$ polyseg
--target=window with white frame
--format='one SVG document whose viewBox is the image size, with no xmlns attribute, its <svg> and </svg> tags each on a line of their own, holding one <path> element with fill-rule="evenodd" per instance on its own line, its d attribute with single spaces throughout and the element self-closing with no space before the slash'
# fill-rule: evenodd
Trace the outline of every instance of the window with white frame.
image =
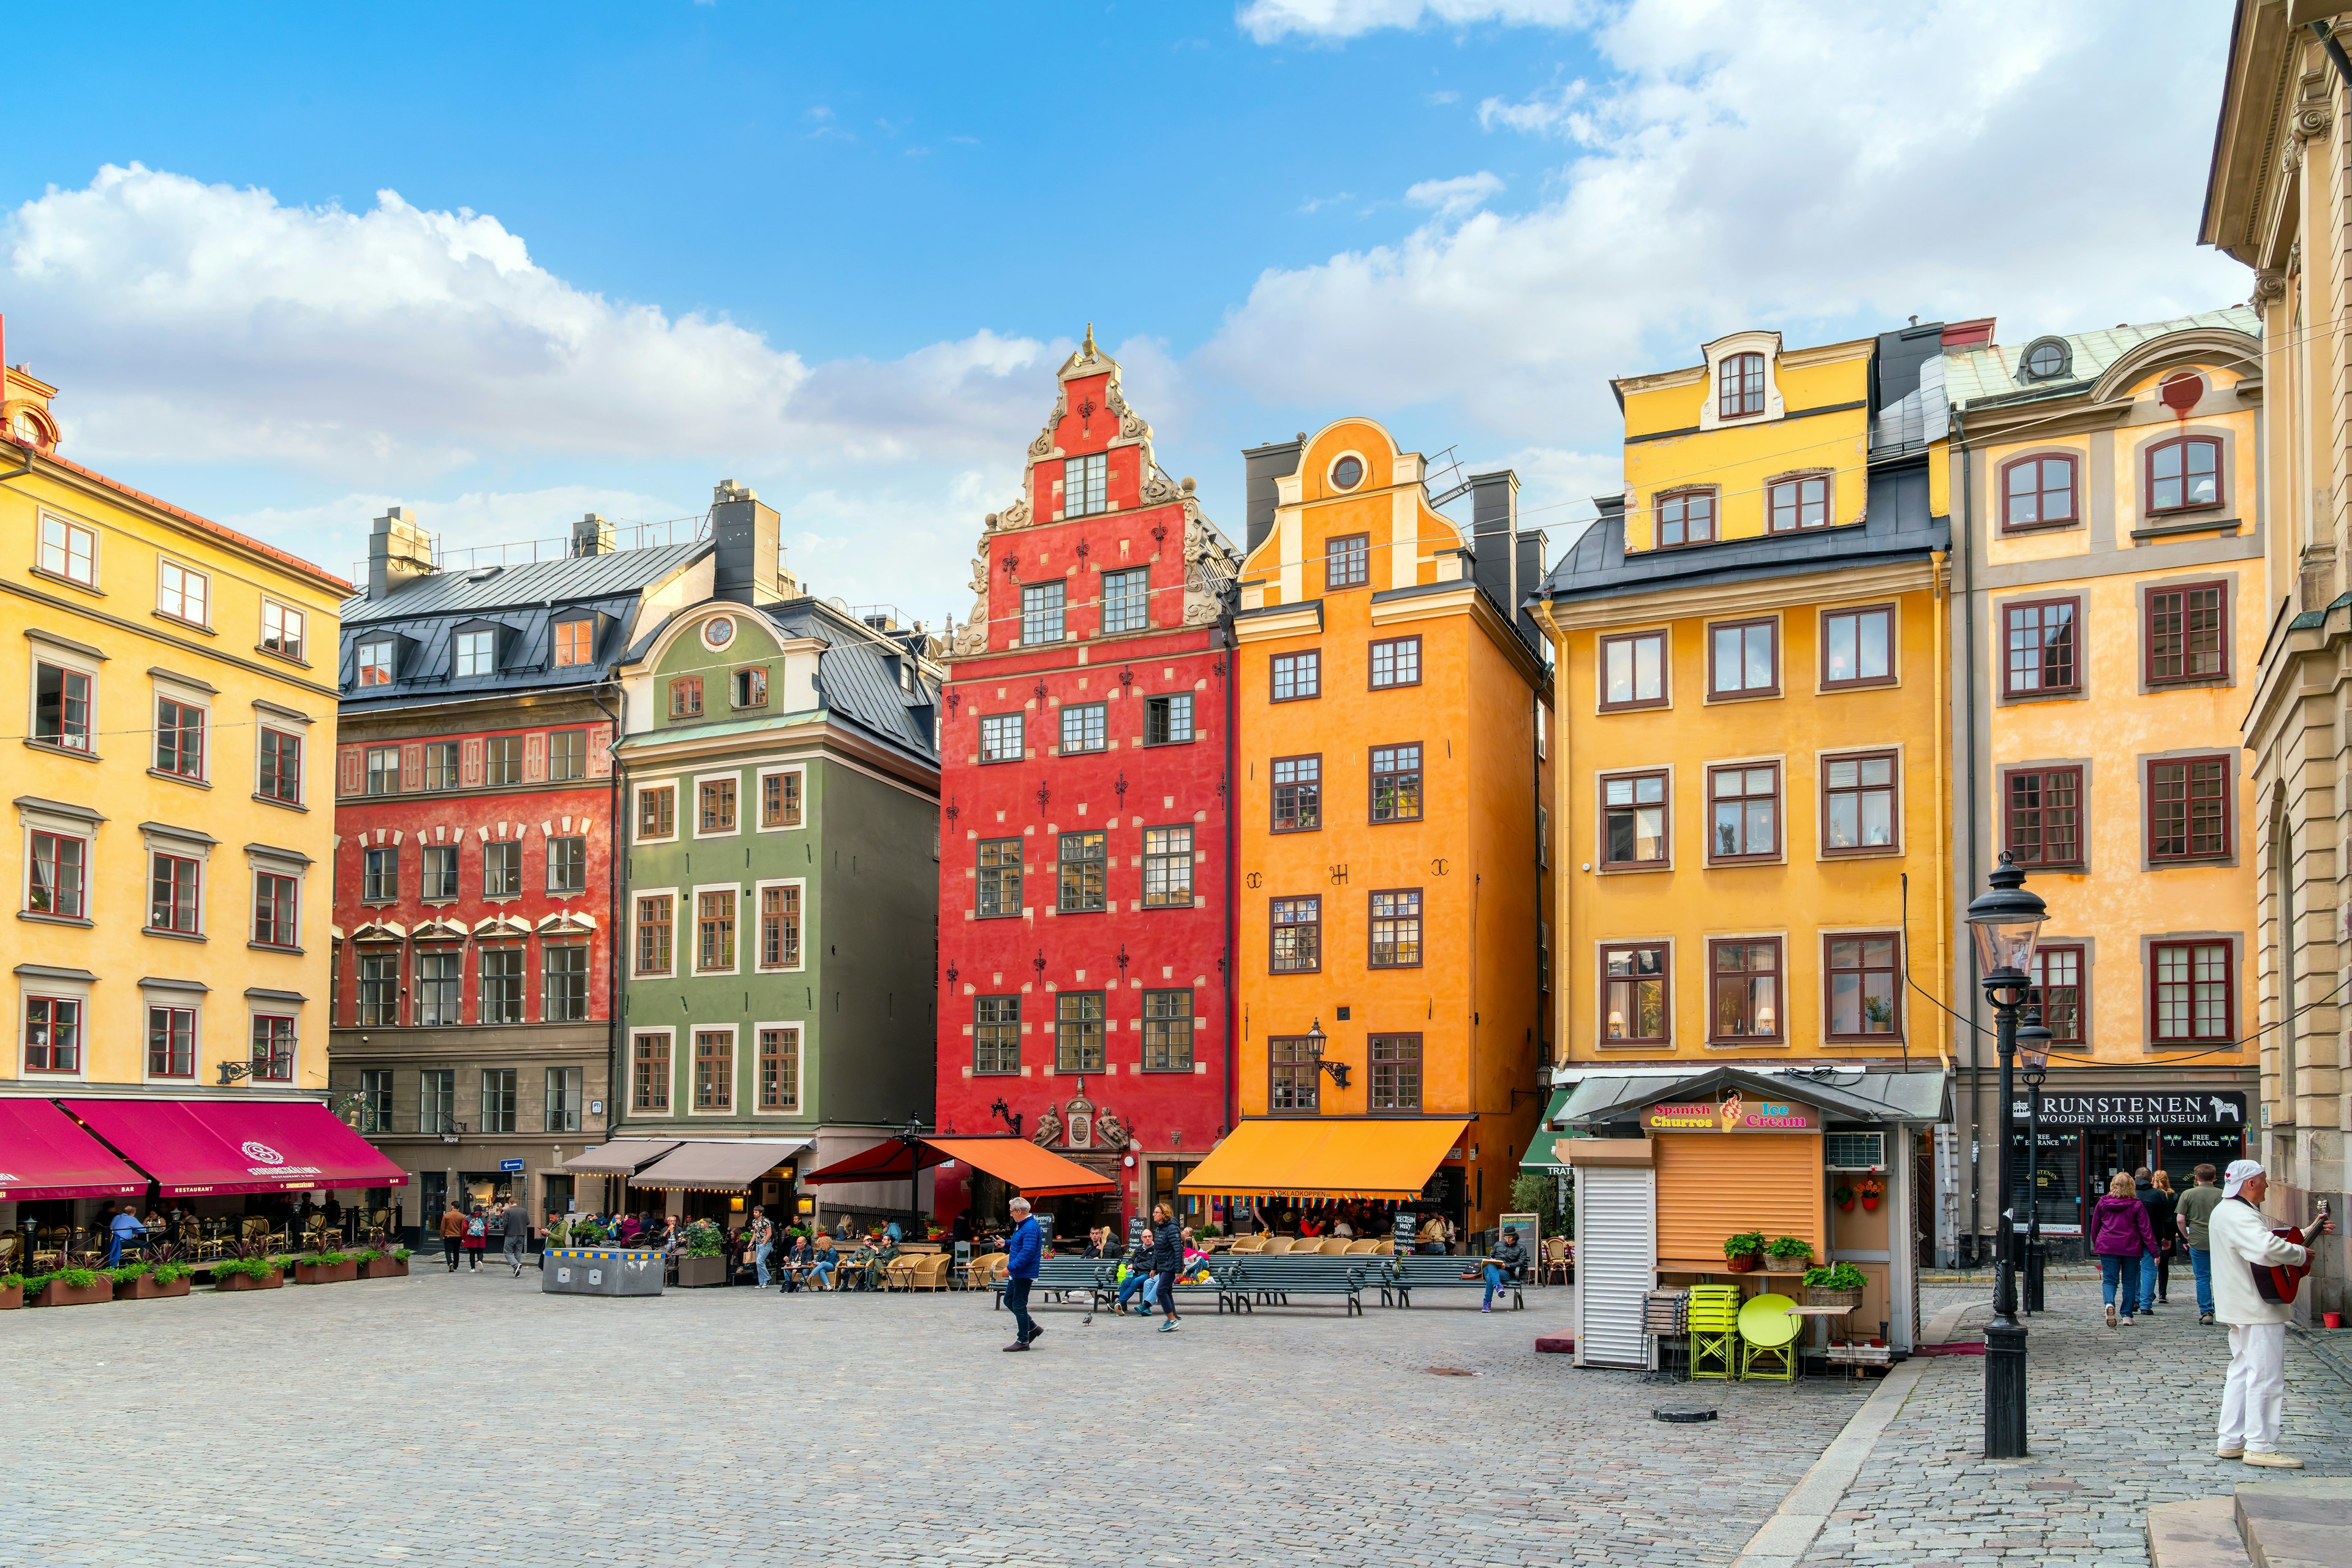
<svg viewBox="0 0 2352 1568">
<path fill-rule="evenodd" d="M 36 662 L 33 738 L 37 742 L 87 753 L 92 747 L 92 678 L 87 671 L 44 660 Z"/>
<path fill-rule="evenodd" d="M 299 661 L 304 655 L 306 618 L 302 611 L 265 598 L 262 604 L 261 648 Z"/>
<path fill-rule="evenodd" d="M 456 675 L 460 677 L 485 676 L 496 673 L 498 635 L 495 630 L 477 630 L 458 633 L 456 639 Z"/>
<path fill-rule="evenodd" d="M 205 574 L 165 558 L 160 564 L 158 609 L 163 614 L 196 626 L 208 626 L 208 579 Z"/>
<path fill-rule="evenodd" d="M 362 688 L 393 683 L 394 672 L 394 644 L 392 639 L 384 638 L 361 642 L 355 646 L 355 683 Z"/>
<path fill-rule="evenodd" d="M 1067 458 L 1065 465 L 1064 516 L 1073 518 L 1107 510 L 1107 454 L 1092 454 Z"/>
<path fill-rule="evenodd" d="M 85 586 L 95 586 L 96 578 L 97 537 L 93 530 L 46 513 L 41 518 L 39 564 L 42 571 Z"/>
</svg>

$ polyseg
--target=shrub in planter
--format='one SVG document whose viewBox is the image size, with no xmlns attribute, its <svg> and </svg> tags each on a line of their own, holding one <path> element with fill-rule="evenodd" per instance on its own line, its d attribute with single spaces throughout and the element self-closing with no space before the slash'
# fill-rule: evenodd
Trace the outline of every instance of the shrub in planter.
<svg viewBox="0 0 2352 1568">
<path fill-rule="evenodd" d="M 1812 1251 L 1811 1244 L 1802 1238 L 1786 1235 L 1775 1237 L 1765 1249 L 1767 1257 L 1781 1269 L 1800 1268 L 1810 1262 Z"/>
<path fill-rule="evenodd" d="M 142 1264 L 121 1266 L 107 1272 L 111 1279 L 114 1300 L 148 1300 L 184 1296 L 189 1293 L 189 1269 L 184 1265 L 167 1263 L 159 1265 Z"/>
<path fill-rule="evenodd" d="M 352 1255 L 339 1251 L 326 1251 L 297 1257 L 294 1260 L 295 1284 L 314 1285 L 355 1280 L 359 1276 L 359 1264 Z"/>
<path fill-rule="evenodd" d="M 226 1291 L 274 1289 L 279 1288 L 285 1283 L 279 1259 L 264 1257 L 222 1259 L 212 1266 L 212 1279 L 215 1289 Z"/>
<path fill-rule="evenodd" d="M 362 1279 L 405 1277 L 408 1273 L 409 1248 L 395 1248 L 389 1251 L 368 1251 L 356 1256 Z"/>
<path fill-rule="evenodd" d="M 110 1302 L 114 1299 L 113 1279 L 103 1270 L 75 1267 L 26 1279 L 27 1305 L 35 1307 L 65 1306 Z"/>
<path fill-rule="evenodd" d="M 1728 1270 L 1734 1272 L 1753 1271 L 1765 1247 L 1765 1239 L 1761 1232 L 1750 1231 L 1735 1234 L 1726 1238 L 1723 1247 Z"/>
<path fill-rule="evenodd" d="M 1861 1270 L 1852 1264 L 1841 1263 L 1834 1266 L 1809 1268 L 1801 1278 L 1805 1305 L 1859 1307 L 1867 1280 Z"/>
<path fill-rule="evenodd" d="M 22 1276 L 12 1274 L 0 1277 L 0 1310 L 20 1309 L 23 1304 L 23 1291 L 24 1280 Z"/>
<path fill-rule="evenodd" d="M 1855 1201 L 1855 1192 L 1851 1185 L 1842 1183 L 1832 1192 L 1833 1200 L 1840 1210 L 1851 1210 Z"/>
</svg>

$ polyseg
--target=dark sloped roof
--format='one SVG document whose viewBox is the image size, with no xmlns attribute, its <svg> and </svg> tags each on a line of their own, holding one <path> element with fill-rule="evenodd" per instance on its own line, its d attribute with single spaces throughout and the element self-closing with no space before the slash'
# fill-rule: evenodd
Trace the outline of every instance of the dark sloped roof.
<svg viewBox="0 0 2352 1568">
<path fill-rule="evenodd" d="M 932 721 L 939 693 L 917 663 L 913 692 L 901 689 L 896 658 L 914 658 L 912 653 L 899 654 L 897 636 L 913 639 L 918 634 L 879 632 L 819 599 L 806 597 L 758 608 L 786 636 L 812 638 L 828 645 L 820 656 L 817 683 L 820 699 L 830 712 L 848 719 L 878 738 L 936 767 L 939 761 Z"/>
<path fill-rule="evenodd" d="M 711 547 L 706 541 L 656 548 L 537 563 L 488 574 L 442 574 L 404 584 L 379 600 L 356 598 L 345 604 L 339 666 L 341 710 L 346 713 L 497 692 L 542 689 L 603 681 L 632 644 L 641 593 L 666 581 Z M 588 665 L 554 667 L 552 626 L 560 610 L 569 616 L 585 609 L 603 616 Z M 499 670 L 488 676 L 456 677 L 454 636 L 460 627 L 503 626 Z M 388 635 L 401 638 L 394 683 L 362 688 L 356 686 L 356 646 Z"/>
<path fill-rule="evenodd" d="M 1864 521 L 1858 525 L 1740 540 L 1626 556 L 1623 512 L 1605 514 L 1581 534 L 1528 602 L 1587 599 L 1656 588 L 1796 574 L 1888 561 L 1950 548 L 1949 519 L 1929 511 L 1929 475 L 1925 460 L 1874 470 L 1869 474 Z"/>
</svg>

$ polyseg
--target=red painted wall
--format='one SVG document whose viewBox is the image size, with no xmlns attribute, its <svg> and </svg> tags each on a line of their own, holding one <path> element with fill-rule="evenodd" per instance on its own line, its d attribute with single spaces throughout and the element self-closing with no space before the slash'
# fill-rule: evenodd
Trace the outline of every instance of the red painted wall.
<svg viewBox="0 0 2352 1568">
<path fill-rule="evenodd" d="M 1107 373 L 1067 380 L 1054 443 L 1068 457 L 1108 450 L 1108 511 L 1057 521 L 1064 456 L 1033 460 L 1027 525 L 996 529 L 980 542 L 987 575 L 988 652 L 953 659 L 942 707 L 942 836 L 938 1110 L 940 1125 L 966 1134 L 1006 1130 L 989 1108 L 1001 1098 L 1034 1137 L 1046 1106 L 1065 1107 L 1080 1090 L 1076 1078 L 1055 1072 L 1055 1001 L 1063 991 L 1105 992 L 1107 1072 L 1085 1075 L 1085 1098 L 1118 1117 L 1143 1148 L 1119 1168 L 1124 1212 L 1150 1201 L 1142 1183 L 1151 1165 L 1195 1163 L 1228 1125 L 1230 995 L 1225 965 L 1229 892 L 1230 659 L 1221 625 L 1184 626 L 1186 515 L 1181 498 L 1139 507 L 1148 445 L 1110 446 L 1120 428 Z M 1193 988 L 1193 1072 L 1142 1072 L 1145 990 Z M 1100 912 L 1056 913 L 1058 835 L 1093 829 L 1108 833 L 1108 908 Z M 1142 909 L 1144 829 L 1178 824 L 1193 828 L 1192 907 Z M 1020 995 L 1023 1028 L 1020 1074 L 975 1073 L 972 1026 L 978 996 Z M 977 919 L 976 863 L 982 840 L 1023 839 L 1024 912 L 1018 918 Z M 1101 637 L 1101 574 L 1139 566 L 1150 571 L 1150 629 Z M 1022 586 L 1057 579 L 1066 585 L 1065 640 L 1020 647 Z M 1146 698 L 1191 691 L 1196 738 L 1189 744 L 1143 746 Z M 1059 756 L 1063 704 L 1104 701 L 1108 749 Z M 1024 759 L 981 763 L 981 719 L 1016 712 L 1024 716 Z M 960 1168 L 939 1182 L 938 1212 L 950 1219 L 969 1206 L 968 1175 Z"/>
</svg>

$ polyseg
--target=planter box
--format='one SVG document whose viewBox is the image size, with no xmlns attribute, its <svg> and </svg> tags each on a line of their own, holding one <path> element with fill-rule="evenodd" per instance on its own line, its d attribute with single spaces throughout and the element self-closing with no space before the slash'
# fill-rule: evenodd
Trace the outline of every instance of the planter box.
<svg viewBox="0 0 2352 1568">
<path fill-rule="evenodd" d="M 24 1304 L 21 1283 L 0 1289 L 0 1310 L 21 1309 Z"/>
<path fill-rule="evenodd" d="M 1841 1289 L 1818 1287 L 1805 1287 L 1803 1305 L 1818 1307 L 1843 1307 L 1850 1310 L 1860 1308 L 1864 1291 L 1861 1289 Z"/>
<path fill-rule="evenodd" d="M 725 1284 L 727 1266 L 724 1257 L 700 1257 L 684 1256 L 677 1259 L 677 1283 L 682 1288 L 717 1287 Z"/>
<path fill-rule="evenodd" d="M 216 1275 L 214 1279 L 215 1289 L 224 1291 L 236 1291 L 278 1289 L 284 1285 L 283 1272 L 274 1271 L 258 1279 L 241 1273 Z"/>
<path fill-rule="evenodd" d="M 1727 1272 L 1742 1273 L 1753 1271 L 1757 1268 L 1759 1255 L 1749 1254 L 1727 1258 L 1726 1262 Z"/>
<path fill-rule="evenodd" d="M 187 1296 L 190 1290 L 191 1277 L 184 1276 L 168 1282 L 159 1282 L 151 1274 L 131 1279 L 116 1281 L 113 1287 L 114 1299 L 119 1300 L 163 1299 Z"/>
<path fill-rule="evenodd" d="M 328 1265 L 309 1264 L 299 1261 L 294 1265 L 295 1284 L 304 1286 L 353 1281 L 358 1279 L 360 1266 L 356 1260 L 347 1260 L 341 1263 Z"/>
<path fill-rule="evenodd" d="M 409 1260 L 388 1258 L 378 1258 L 361 1266 L 360 1278 L 369 1279 L 406 1277 L 409 1272 Z"/>
<path fill-rule="evenodd" d="M 115 1299 L 112 1280 L 101 1278 L 89 1287 L 77 1289 L 54 1279 L 46 1284 L 26 1304 L 32 1307 L 51 1307 L 109 1302 Z"/>
</svg>

